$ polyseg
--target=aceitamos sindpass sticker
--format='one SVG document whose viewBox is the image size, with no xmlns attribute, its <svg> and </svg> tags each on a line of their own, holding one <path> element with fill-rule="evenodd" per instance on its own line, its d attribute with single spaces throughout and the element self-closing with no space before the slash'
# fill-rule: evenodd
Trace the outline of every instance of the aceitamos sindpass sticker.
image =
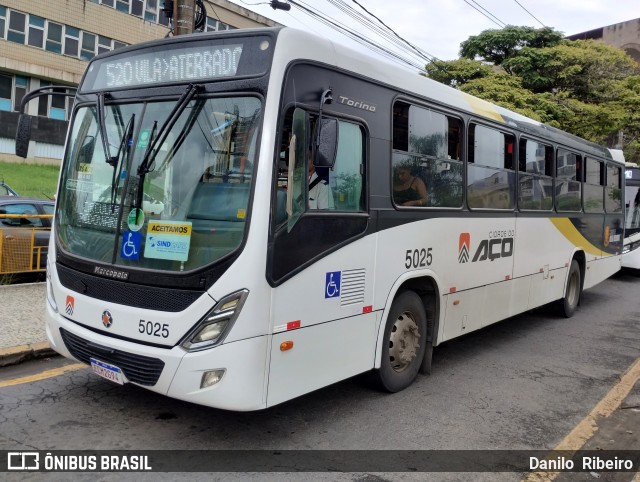
<svg viewBox="0 0 640 482">
<path fill-rule="evenodd" d="M 145 242 L 144 257 L 149 258 L 162 259 L 180 261 L 187 261 L 188 257 L 192 230 L 192 226 L 191 222 L 172 221 L 149 221 Z"/>
</svg>

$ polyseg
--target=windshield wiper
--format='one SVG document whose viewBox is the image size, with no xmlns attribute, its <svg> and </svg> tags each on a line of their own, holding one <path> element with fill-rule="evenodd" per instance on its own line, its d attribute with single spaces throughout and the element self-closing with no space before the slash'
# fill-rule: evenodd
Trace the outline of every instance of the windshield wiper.
<svg viewBox="0 0 640 482">
<path fill-rule="evenodd" d="M 121 159 L 127 159 L 132 144 L 135 121 L 135 114 L 132 114 L 124 130 L 116 156 L 107 161 L 114 168 L 113 173 L 112 182 L 111 197 L 112 213 L 115 207 L 115 200 L 117 192 L 118 183 L 119 183 L 122 172 L 123 163 L 121 163 Z M 126 150 L 126 156 L 122 155 Z"/>
<path fill-rule="evenodd" d="M 201 85 L 193 84 L 189 84 L 186 90 L 178 100 L 167 118 L 160 128 L 157 130 L 157 121 L 154 121 L 154 126 L 150 135 L 148 145 L 142 160 L 137 169 L 137 173 L 139 177 L 137 191 L 135 208 L 142 209 L 143 189 L 144 181 L 147 174 L 152 171 L 156 158 L 169 133 L 190 102 L 202 87 Z M 139 211 L 136 211 L 136 222 L 138 222 Z"/>
</svg>

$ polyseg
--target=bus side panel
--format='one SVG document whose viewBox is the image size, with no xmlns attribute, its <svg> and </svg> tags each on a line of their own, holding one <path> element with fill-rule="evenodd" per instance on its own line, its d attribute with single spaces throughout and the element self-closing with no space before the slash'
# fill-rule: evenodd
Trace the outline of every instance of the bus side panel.
<svg viewBox="0 0 640 482">
<path fill-rule="evenodd" d="M 587 271 L 583 286 L 584 290 L 590 288 L 610 277 L 621 269 L 621 256 L 608 256 L 603 258 L 587 262 Z"/>
<path fill-rule="evenodd" d="M 379 314 L 374 311 L 374 281 L 376 242 L 376 235 L 356 240 L 336 251 L 322 257 L 273 290 L 272 295 L 273 336 L 269 374 L 268 405 L 273 405 L 373 368 Z M 293 348 L 282 352 L 279 345 L 285 341 L 293 341 Z M 309 249 L 303 243 L 298 249 Z"/>
<path fill-rule="evenodd" d="M 274 334 L 272 344 L 271 363 L 267 401 L 267 406 L 272 406 L 371 369 L 373 365 L 375 346 L 375 338 L 378 313 L 369 313 L 300 329 Z M 293 342 L 292 348 L 285 351 L 281 350 L 281 344 L 287 341 Z"/>
</svg>

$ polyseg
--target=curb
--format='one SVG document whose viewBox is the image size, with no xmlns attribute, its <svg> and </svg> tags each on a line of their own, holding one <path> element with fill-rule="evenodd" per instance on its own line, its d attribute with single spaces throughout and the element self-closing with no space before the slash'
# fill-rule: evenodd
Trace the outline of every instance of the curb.
<svg viewBox="0 0 640 482">
<path fill-rule="evenodd" d="M 51 349 L 48 342 L 40 342 L 31 344 L 5 348 L 0 348 L 0 367 L 8 366 L 20 363 L 24 361 L 40 358 L 49 357 L 59 355 L 52 349 Z"/>
</svg>

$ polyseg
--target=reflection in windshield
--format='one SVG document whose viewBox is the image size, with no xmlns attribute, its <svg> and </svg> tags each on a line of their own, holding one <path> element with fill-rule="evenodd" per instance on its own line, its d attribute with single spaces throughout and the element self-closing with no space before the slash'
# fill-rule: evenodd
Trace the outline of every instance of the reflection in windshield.
<svg viewBox="0 0 640 482">
<path fill-rule="evenodd" d="M 56 227 L 59 242 L 65 251 L 91 260 L 125 266 L 175 271 L 192 270 L 211 263 L 235 250 L 240 244 L 244 234 L 256 152 L 257 127 L 261 109 L 260 102 L 254 98 L 228 98 L 224 99 L 193 99 L 163 134 L 158 126 L 165 124 L 175 106 L 175 102 L 162 102 L 105 106 L 105 129 L 110 143 L 117 143 L 111 152 L 116 152 L 121 139 L 130 144 L 130 154 L 124 153 L 116 170 L 106 162 L 97 112 L 94 106 L 80 108 L 75 115 L 70 142 L 63 165 L 62 186 Z M 134 137 L 130 137 L 121 119 L 128 120 L 135 117 Z M 154 139 L 158 142 L 146 166 L 141 164 Z"/>
</svg>

